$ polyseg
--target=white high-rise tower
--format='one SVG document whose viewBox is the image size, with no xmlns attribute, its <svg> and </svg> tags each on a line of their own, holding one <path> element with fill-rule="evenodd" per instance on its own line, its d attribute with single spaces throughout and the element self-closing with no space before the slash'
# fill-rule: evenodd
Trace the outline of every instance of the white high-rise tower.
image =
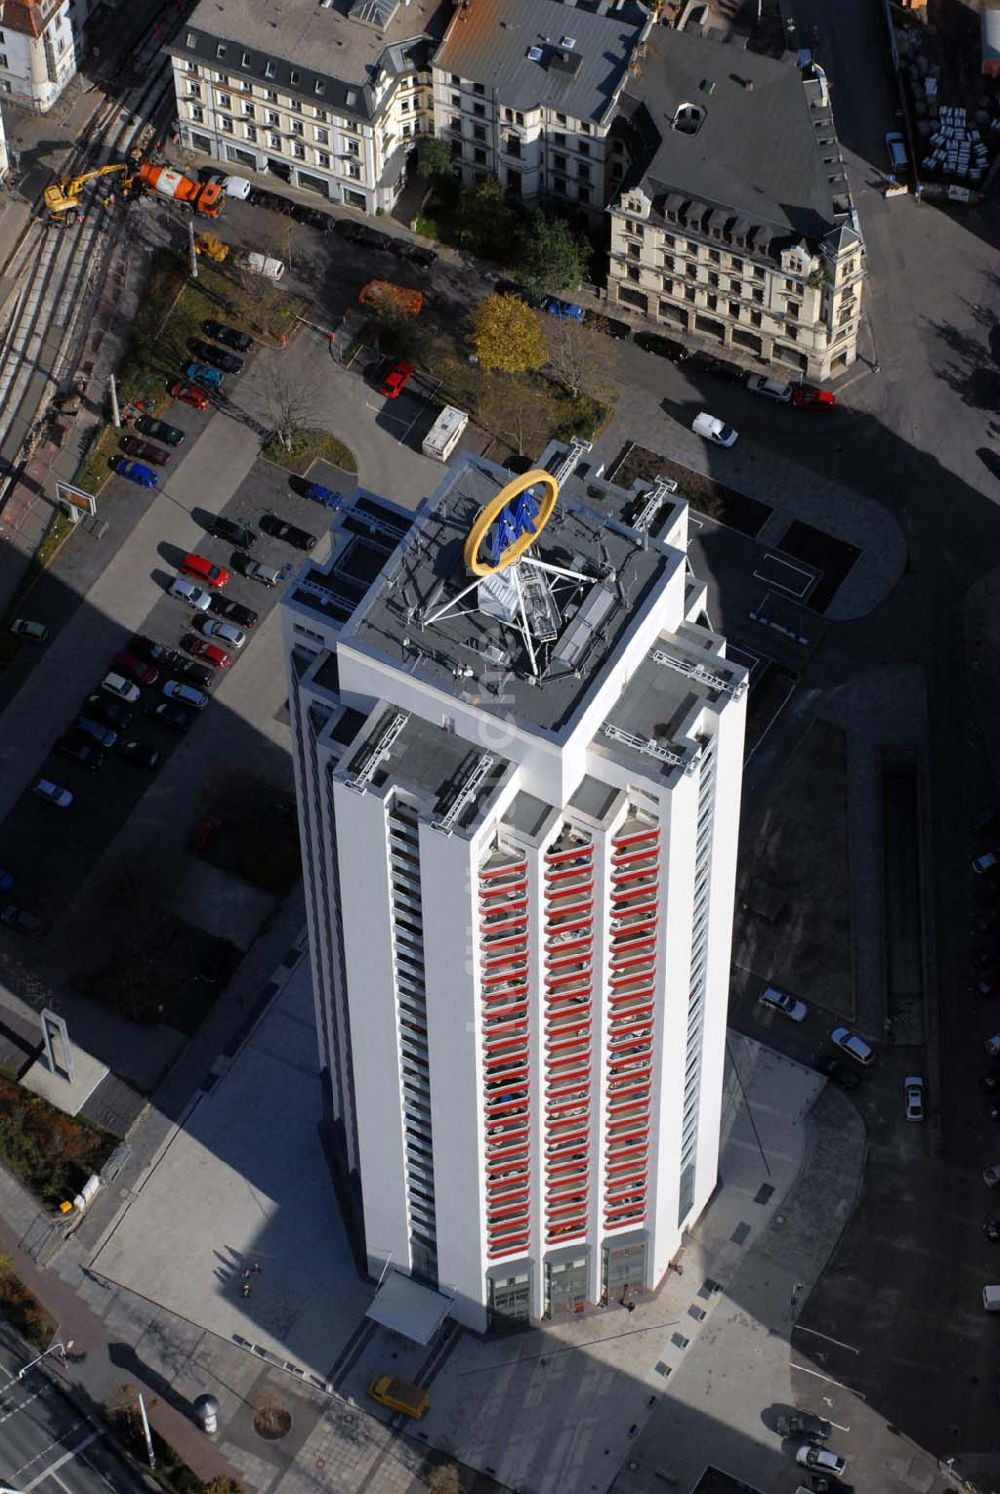
<svg viewBox="0 0 1000 1494">
<path fill-rule="evenodd" d="M 330 561 L 307 566 L 287 595 L 284 623 L 319 1042 L 327 1079 L 328 1127 L 340 1191 L 374 1276 L 390 1263 L 454 1296 L 454 1316 L 478 1330 L 497 1318 L 544 1318 L 655 1287 L 716 1185 L 747 678 L 705 616 L 705 588 L 687 568 L 687 508 L 663 484 L 626 494 L 586 468 L 580 446 L 551 448 L 545 471 L 517 481 L 485 460 L 464 459 L 414 514 L 365 492 L 344 503 L 334 523 Z"/>
</svg>

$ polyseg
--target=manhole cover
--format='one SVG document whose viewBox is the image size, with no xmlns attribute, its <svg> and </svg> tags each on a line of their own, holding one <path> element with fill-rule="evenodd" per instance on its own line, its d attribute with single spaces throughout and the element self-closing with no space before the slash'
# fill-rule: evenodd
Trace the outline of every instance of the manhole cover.
<svg viewBox="0 0 1000 1494">
<path fill-rule="evenodd" d="M 253 1420 L 254 1431 L 265 1440 L 279 1440 L 288 1435 L 292 1425 L 292 1414 L 282 1406 L 269 1406 L 260 1409 L 255 1414 Z"/>
</svg>

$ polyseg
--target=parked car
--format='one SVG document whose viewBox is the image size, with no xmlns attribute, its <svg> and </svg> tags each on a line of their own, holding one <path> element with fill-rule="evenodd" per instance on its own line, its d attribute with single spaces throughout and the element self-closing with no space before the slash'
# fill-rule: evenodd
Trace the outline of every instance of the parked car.
<svg viewBox="0 0 1000 1494">
<path fill-rule="evenodd" d="M 40 622 L 22 618 L 17 618 L 10 624 L 10 632 L 15 636 L 37 643 L 45 643 L 49 637 L 49 628 Z"/>
<path fill-rule="evenodd" d="M 393 246 L 396 253 L 402 258 L 424 269 L 429 269 L 435 264 L 439 256 L 435 250 L 419 245 L 412 244 L 402 239 L 394 240 Z"/>
<path fill-rule="evenodd" d="M 250 335 L 215 320 L 206 320 L 202 325 L 202 329 L 207 337 L 239 352 L 248 352 L 254 347 L 254 340 Z"/>
<path fill-rule="evenodd" d="M 210 609 L 213 614 L 223 617 L 243 628 L 252 628 L 258 620 L 258 614 L 252 609 L 236 602 L 230 598 L 218 593 L 210 598 Z"/>
<path fill-rule="evenodd" d="M 182 574 L 196 580 L 213 589 L 218 589 L 226 585 L 230 578 L 230 573 L 223 567 L 211 562 L 208 558 L 195 553 L 187 553 L 178 567 Z"/>
<path fill-rule="evenodd" d="M 281 573 L 277 568 L 266 565 L 241 554 L 234 557 L 234 564 L 246 578 L 254 580 L 268 587 L 275 587 L 282 578 Z"/>
<path fill-rule="evenodd" d="M 317 503 L 334 511 L 339 511 L 343 504 L 343 498 L 341 494 L 316 483 L 311 483 L 306 489 L 304 496 Z"/>
<path fill-rule="evenodd" d="M 991 1057 L 996 1057 L 1000 1056 L 1000 1033 L 996 1033 L 985 1041 L 985 1047 L 987 1054 Z"/>
<path fill-rule="evenodd" d="M 817 1071 L 821 1073 L 833 1083 L 846 1092 L 852 1091 L 858 1087 L 861 1082 L 860 1076 L 853 1070 L 849 1068 L 840 1060 L 832 1057 L 828 1057 L 819 1061 L 816 1065 Z"/>
<path fill-rule="evenodd" d="M 762 374 L 750 373 L 746 376 L 745 385 L 750 391 L 778 402 L 787 403 L 792 400 L 792 389 L 790 384 L 769 377 Z"/>
<path fill-rule="evenodd" d="M 332 232 L 335 224 L 333 218 L 317 209 L 301 203 L 293 203 L 291 215 L 294 220 L 311 227 L 320 232 Z"/>
<path fill-rule="evenodd" d="M 904 1079 L 904 1091 L 906 1120 L 910 1122 L 921 1122 L 925 1119 L 924 1102 L 924 1079 L 920 1076 L 911 1075 Z"/>
<path fill-rule="evenodd" d="M 534 288 L 522 286 L 508 280 L 501 279 L 496 284 L 496 293 L 517 298 L 533 309 L 538 310 L 544 310 L 549 298 L 548 294 Z"/>
<path fill-rule="evenodd" d="M 365 224 L 355 222 L 351 220 L 338 220 L 337 232 L 350 242 L 357 244 L 363 247 L 384 251 L 391 251 L 393 244 L 392 237 Z"/>
<path fill-rule="evenodd" d="M 179 446 L 185 439 L 185 433 L 178 428 L 147 414 L 139 414 L 134 421 L 135 428 L 143 434 L 174 447 Z"/>
<path fill-rule="evenodd" d="M 826 1419 L 808 1412 L 797 1412 L 792 1414 L 779 1416 L 776 1421 L 776 1429 L 779 1436 L 786 1439 L 799 1436 L 815 1440 L 825 1440 L 832 1434 L 832 1423 Z"/>
<path fill-rule="evenodd" d="M 663 357 L 676 364 L 683 363 L 690 355 L 690 350 L 680 341 L 656 333 L 638 332 L 634 335 L 634 343 L 644 351 Z"/>
<path fill-rule="evenodd" d="M 711 354 L 697 352 L 692 355 L 689 371 L 704 373 L 726 382 L 742 384 L 745 378 L 746 370 L 740 366 Z"/>
<path fill-rule="evenodd" d="M 166 666 L 173 677 L 186 681 L 201 689 L 210 687 L 214 679 L 213 671 L 178 652 L 172 652 L 169 662 Z"/>
<path fill-rule="evenodd" d="M 758 999 L 760 1003 L 780 1012 L 791 1020 L 797 1023 L 805 1019 L 808 1009 L 805 1003 L 774 987 L 769 986 L 763 990 Z"/>
<path fill-rule="evenodd" d="M 972 863 L 972 870 L 977 875 L 982 875 L 993 870 L 997 865 L 1000 854 L 1000 848 L 982 854 L 974 859 Z"/>
<path fill-rule="evenodd" d="M 838 1026 L 831 1031 L 829 1039 L 861 1065 L 867 1067 L 874 1061 L 874 1053 L 871 1047 L 861 1038 L 846 1027 Z"/>
<path fill-rule="evenodd" d="M 85 715 L 79 715 L 73 723 L 73 729 L 104 749 L 112 749 L 119 738 L 116 730 Z"/>
<path fill-rule="evenodd" d="M 185 644 L 191 654 L 198 658 L 202 658 L 214 669 L 223 669 L 231 665 L 231 655 L 219 646 L 206 640 L 191 637 Z"/>
<path fill-rule="evenodd" d="M 908 158 L 904 136 L 899 132 L 888 132 L 885 136 L 885 143 L 889 161 L 891 175 L 905 174 L 908 170 Z"/>
<path fill-rule="evenodd" d="M 804 384 L 793 389 L 792 396 L 792 404 L 796 409 L 817 410 L 827 410 L 836 406 L 836 397 L 831 391 Z"/>
<path fill-rule="evenodd" d="M 238 649 L 242 648 L 246 641 L 246 633 L 231 622 L 219 621 L 210 617 L 198 619 L 197 625 L 200 632 L 205 637 L 218 639 L 232 647 Z"/>
<path fill-rule="evenodd" d="M 996 1187 L 1000 1182 L 1000 1163 L 996 1163 L 986 1168 L 983 1173 L 983 1179 L 988 1187 Z"/>
<path fill-rule="evenodd" d="M 161 466 L 167 465 L 170 460 L 170 453 L 163 448 L 156 445 L 150 441 L 143 440 L 131 435 L 124 435 L 120 441 L 120 448 L 129 456 Z"/>
<path fill-rule="evenodd" d="M 128 724 L 133 714 L 132 708 L 97 691 L 87 696 L 83 708 L 83 713 L 106 724 L 119 729 Z"/>
<path fill-rule="evenodd" d="M 169 387 L 169 392 L 172 397 L 199 410 L 204 410 L 210 405 L 210 399 L 208 393 L 203 389 L 184 380 L 175 380 Z"/>
<path fill-rule="evenodd" d="M 255 187 L 251 187 L 249 199 L 250 205 L 262 207 L 286 215 L 290 215 L 292 205 L 289 200 L 267 190 Z"/>
<path fill-rule="evenodd" d="M 71 791 L 44 777 L 40 777 L 33 785 L 32 792 L 51 805 L 62 809 L 70 807 L 74 801 L 74 797 Z"/>
<path fill-rule="evenodd" d="M 995 1218 L 984 1221 L 982 1228 L 987 1238 L 994 1242 L 1000 1241 L 1000 1219 Z"/>
<path fill-rule="evenodd" d="M 172 583 L 169 591 L 169 595 L 180 600 L 197 611 L 203 612 L 208 609 L 212 594 L 179 576 Z"/>
<path fill-rule="evenodd" d="M 135 739 L 129 739 L 119 743 L 118 753 L 123 759 L 152 772 L 158 767 L 162 755 L 159 750 L 151 747 Z"/>
<path fill-rule="evenodd" d="M 166 681 L 163 687 L 163 692 L 168 700 L 201 711 L 209 704 L 209 696 L 204 692 L 187 683 L 172 679 Z"/>
<path fill-rule="evenodd" d="M 152 663 L 160 663 L 164 657 L 166 652 L 165 646 L 143 635 L 133 635 L 127 646 L 128 650 L 140 658 Z"/>
<path fill-rule="evenodd" d="M 584 320 L 584 307 L 555 296 L 551 296 L 546 299 L 545 309 L 548 314 L 560 319 L 570 319 L 580 322 Z"/>
<path fill-rule="evenodd" d="M 191 384 L 201 387 L 215 393 L 220 393 L 224 390 L 225 379 L 222 371 L 197 361 L 193 361 L 185 366 L 184 373 L 185 379 Z"/>
<path fill-rule="evenodd" d="M 10 890 L 14 884 L 14 875 L 5 869 L 0 869 L 0 893 L 4 893 Z"/>
<path fill-rule="evenodd" d="M 827 1448 L 804 1442 L 796 1451 L 796 1461 L 799 1465 L 822 1472 L 830 1472 L 838 1478 L 846 1471 L 846 1459 Z"/>
<path fill-rule="evenodd" d="M 210 534 L 243 549 L 250 550 L 256 542 L 257 537 L 253 530 L 247 524 L 220 516 L 213 516 L 207 527 Z"/>
<path fill-rule="evenodd" d="M 156 666 L 141 658 L 129 650 L 123 650 L 114 656 L 113 662 L 117 670 L 131 678 L 141 685 L 150 685 L 155 683 L 159 676 L 159 670 Z"/>
<path fill-rule="evenodd" d="M 368 1393 L 371 1398 L 397 1412 L 402 1413 L 414 1419 L 419 1419 L 424 1416 L 430 1404 L 430 1397 L 427 1389 L 414 1382 L 389 1374 L 382 1374 L 374 1379 L 368 1386 Z"/>
<path fill-rule="evenodd" d="M 0 913 L 0 923 L 25 937 L 35 937 L 43 931 L 43 922 L 37 915 L 12 903 L 5 906 Z"/>
<path fill-rule="evenodd" d="M 131 705 L 140 699 L 139 687 L 117 672 L 109 672 L 102 681 L 100 688 L 116 698 Z"/>
<path fill-rule="evenodd" d="M 198 340 L 193 340 L 190 345 L 192 351 L 198 359 L 218 370 L 235 375 L 240 373 L 244 366 L 244 360 L 234 353 L 209 343 Z"/>
<path fill-rule="evenodd" d="M 980 834 L 996 825 L 998 818 L 998 811 L 996 807 L 990 806 L 981 810 L 974 816 L 971 827 L 974 833 Z"/>
<path fill-rule="evenodd" d="M 738 439 L 738 432 L 720 419 L 706 412 L 702 412 L 697 415 L 692 423 L 692 430 L 710 442 L 726 447 L 732 447 Z"/>
<path fill-rule="evenodd" d="M 379 387 L 379 393 L 386 398 L 391 399 L 398 398 L 414 373 L 413 365 L 408 362 L 402 361 L 396 363 L 388 372 Z"/>
<path fill-rule="evenodd" d="M 159 722 L 172 730 L 179 732 L 186 732 L 196 719 L 195 713 L 172 701 L 164 701 L 147 706 L 147 715 L 152 719 Z"/>
<path fill-rule="evenodd" d="M 104 763 L 104 752 L 96 743 L 85 734 L 77 729 L 71 729 L 56 741 L 55 752 L 74 761 L 79 765 L 91 771 L 97 770 Z"/>
<path fill-rule="evenodd" d="M 259 527 L 265 534 L 282 541 L 300 550 L 309 551 L 313 549 L 316 543 L 316 537 L 307 531 L 291 524 L 274 514 L 264 514 L 259 521 Z"/>
<path fill-rule="evenodd" d="M 995 1070 L 991 1070 L 980 1077 L 979 1083 L 981 1088 L 988 1093 L 995 1093 L 1000 1092 L 1000 1072 Z"/>
<path fill-rule="evenodd" d="M 141 463 L 129 460 L 121 456 L 116 456 L 111 459 L 111 466 L 118 475 L 146 488 L 158 487 L 159 475 L 149 467 Z"/>
</svg>

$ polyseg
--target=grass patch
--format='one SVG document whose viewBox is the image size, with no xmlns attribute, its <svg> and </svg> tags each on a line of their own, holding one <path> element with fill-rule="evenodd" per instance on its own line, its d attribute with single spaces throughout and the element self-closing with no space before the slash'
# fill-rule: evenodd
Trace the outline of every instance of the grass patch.
<svg viewBox="0 0 1000 1494">
<path fill-rule="evenodd" d="M 58 508 L 53 514 L 33 558 L 34 565 L 39 569 L 45 569 L 51 564 L 61 546 L 75 527 L 72 520 Z"/>
<path fill-rule="evenodd" d="M 417 234 L 432 240 L 440 240 L 440 228 L 437 219 L 418 214 L 413 223 L 413 231 Z"/>
<path fill-rule="evenodd" d="M 108 460 L 118 452 L 118 441 L 124 431 L 108 424 L 95 429 L 87 453 L 81 462 L 73 479 L 73 484 L 96 497 L 112 474 Z"/>
<path fill-rule="evenodd" d="M 52 1340 L 56 1329 L 56 1321 L 51 1318 L 42 1305 L 11 1270 L 6 1256 L 0 1254 L 0 1318 L 7 1322 L 28 1342 L 40 1351 L 44 1350 Z"/>
<path fill-rule="evenodd" d="M 109 1418 L 114 1431 L 125 1447 L 141 1465 L 145 1476 L 151 1476 L 168 1494 L 243 1494 L 243 1487 L 238 1480 L 222 1477 L 204 1483 L 154 1427 L 150 1428 L 156 1463 L 154 1470 L 148 1468 L 148 1453 L 141 1417 L 135 1403 L 134 1386 L 125 1386 L 122 1393 L 128 1395 L 130 1405 L 113 1410 Z"/>
<path fill-rule="evenodd" d="M 46 1206 L 53 1207 L 77 1193 L 91 1173 L 99 1170 L 115 1145 L 114 1137 L 78 1118 L 70 1117 L 8 1078 L 0 1076 L 0 1159 L 9 1171 Z"/>
<path fill-rule="evenodd" d="M 271 462 L 283 467 L 300 476 L 305 476 L 315 461 L 324 460 L 345 471 L 356 474 L 358 470 L 356 458 L 347 446 L 337 438 L 324 431 L 316 429 L 305 429 L 296 433 L 292 439 L 291 450 L 287 450 L 279 441 L 272 441 L 265 448 L 263 454 Z"/>
</svg>

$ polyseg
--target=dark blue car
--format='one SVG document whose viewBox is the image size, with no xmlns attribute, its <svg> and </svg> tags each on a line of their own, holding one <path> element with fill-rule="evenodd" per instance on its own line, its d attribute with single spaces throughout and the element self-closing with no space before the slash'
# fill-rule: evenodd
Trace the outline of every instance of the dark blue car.
<svg viewBox="0 0 1000 1494">
<path fill-rule="evenodd" d="M 141 486 L 149 488 L 158 486 L 159 474 L 146 465 L 136 461 L 131 461 L 118 455 L 112 460 L 112 465 L 115 472 Z"/>
<path fill-rule="evenodd" d="M 578 305 L 553 296 L 548 299 L 545 308 L 549 314 L 558 318 L 571 319 L 581 322 L 584 318 L 584 309 Z"/>
<path fill-rule="evenodd" d="M 341 508 L 343 501 L 342 495 L 317 484 L 312 484 L 307 488 L 305 496 L 314 501 L 335 511 Z"/>
</svg>

